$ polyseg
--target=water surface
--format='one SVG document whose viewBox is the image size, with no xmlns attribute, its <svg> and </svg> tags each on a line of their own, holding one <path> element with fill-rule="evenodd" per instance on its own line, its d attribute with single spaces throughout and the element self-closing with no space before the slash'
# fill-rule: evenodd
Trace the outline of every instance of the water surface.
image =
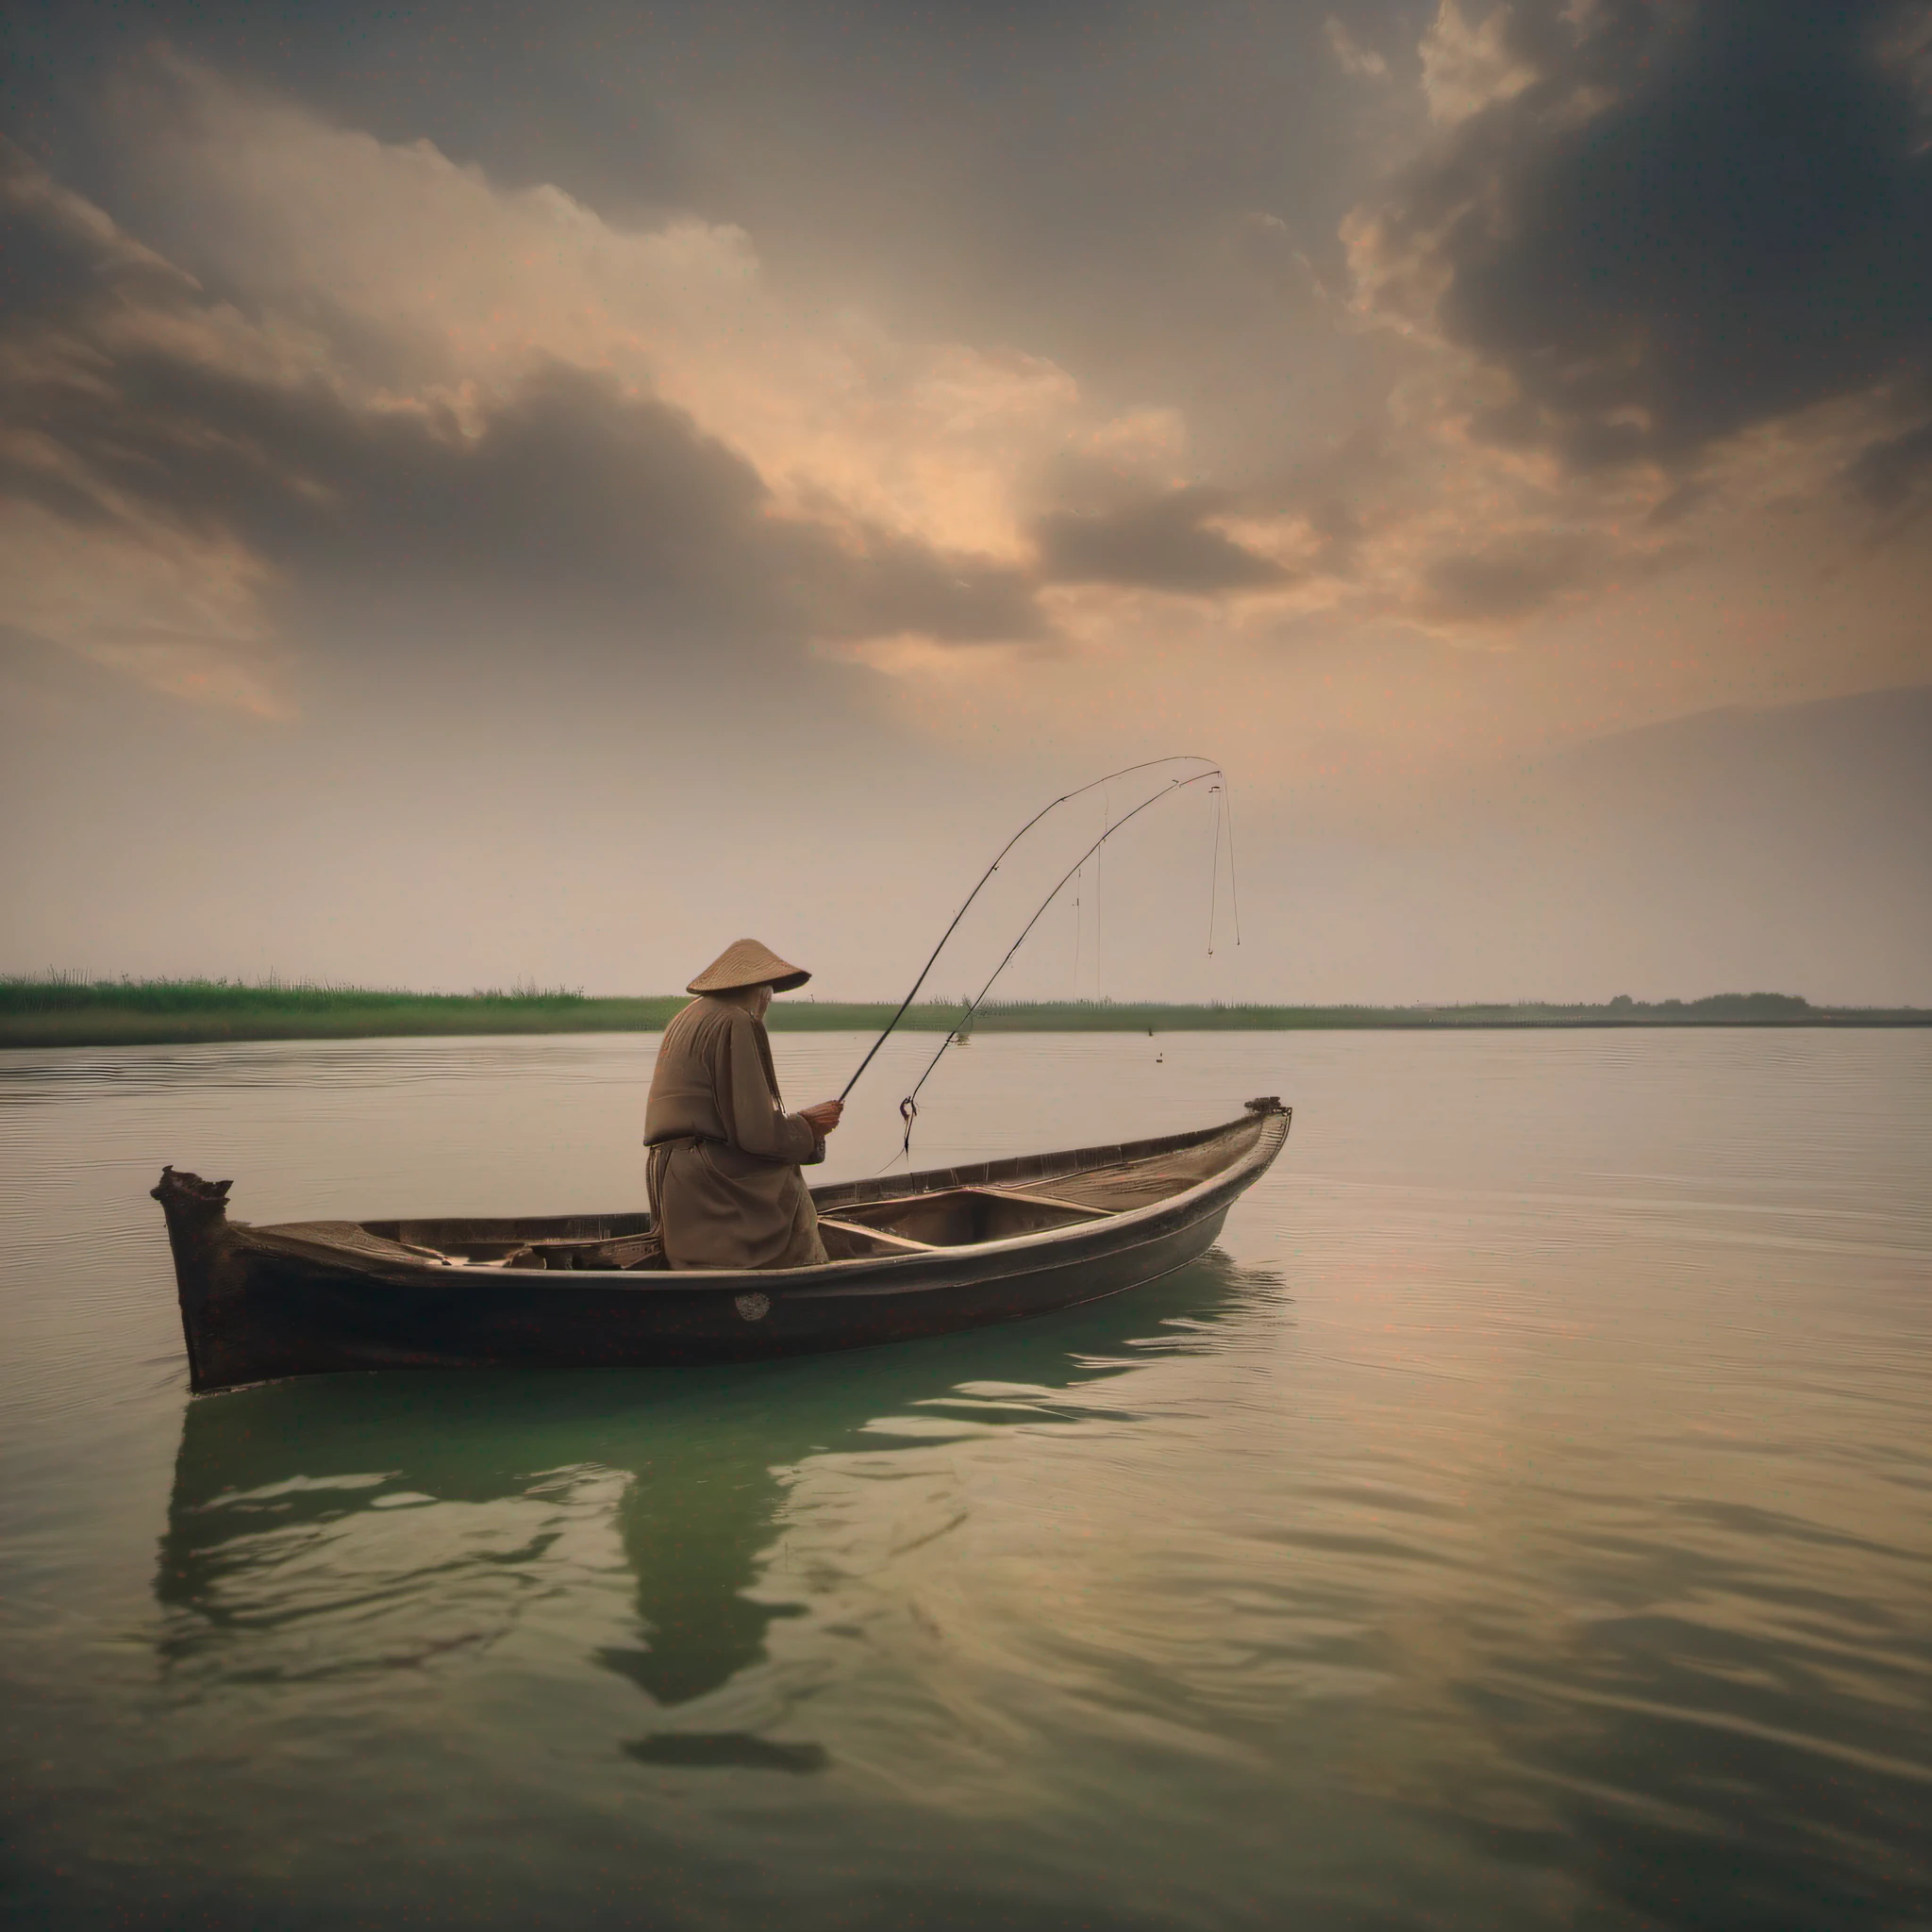
<svg viewBox="0 0 1932 1932">
<path fill-rule="evenodd" d="M 923 1163 L 1204 1125 L 1273 1091 L 1297 1109 L 1288 1150 L 1206 1262 L 1129 1297 L 998 1331 L 815 1360 L 714 1371 L 321 1378 L 188 1402 L 160 1214 L 145 1193 L 164 1160 L 234 1180 L 243 1219 L 589 1209 L 637 1204 L 650 1039 L 609 1037 L 83 1050 L 1 1056 L 0 1915 L 34 1927 L 968 1927 L 1897 1928 L 1932 1924 L 1932 1033 L 984 1036 L 945 1062 L 920 1122 Z M 827 1177 L 884 1163 L 912 1043 L 861 1090 Z M 859 1041 L 776 1036 L 793 1103 L 838 1090 Z"/>
</svg>

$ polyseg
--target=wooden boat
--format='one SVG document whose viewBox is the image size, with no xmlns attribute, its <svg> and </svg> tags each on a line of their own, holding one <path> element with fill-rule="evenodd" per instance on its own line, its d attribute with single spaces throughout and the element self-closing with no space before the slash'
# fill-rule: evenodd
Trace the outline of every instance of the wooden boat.
<svg viewBox="0 0 1932 1932">
<path fill-rule="evenodd" d="M 257 1226 L 226 1219 L 229 1187 L 169 1168 L 153 1192 L 167 1216 L 193 1391 L 208 1391 L 288 1376 L 361 1370 L 694 1365 L 864 1346 L 1008 1321 L 1097 1299 L 1156 1279 L 1200 1257 L 1212 1244 L 1234 1200 L 1271 1165 L 1285 1142 L 1291 1116 L 1274 1096 L 1251 1101 L 1242 1116 L 1219 1126 L 1134 1141 L 814 1188 L 828 1264 L 776 1272 L 667 1270 L 647 1212 L 543 1218 L 308 1222 Z"/>
</svg>

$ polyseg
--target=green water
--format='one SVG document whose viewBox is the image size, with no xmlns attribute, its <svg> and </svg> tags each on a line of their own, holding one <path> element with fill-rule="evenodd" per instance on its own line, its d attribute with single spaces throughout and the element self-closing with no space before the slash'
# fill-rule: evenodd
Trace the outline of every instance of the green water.
<svg viewBox="0 0 1932 1932">
<path fill-rule="evenodd" d="M 1932 1912 L 1932 1035 L 1717 1034 L 988 1036 L 950 1058 L 925 1096 L 921 1158 L 938 1161 L 1207 1124 L 1272 1091 L 1297 1108 L 1289 1149 L 1207 1262 L 1139 1293 L 1036 1324 L 863 1354 L 722 1372 L 328 1378 L 188 1402 L 153 1181 L 163 1160 L 234 1178 L 242 1218 L 597 1208 L 635 1203 L 649 1040 L 618 1036 L 40 1052 L 0 1058 L 7 1262 L 0 1318 L 0 1917 L 57 1927 L 1398 1928 L 1923 1928 Z M 827 1177 L 876 1168 L 896 1138 L 897 1062 L 861 1091 Z M 837 1091 L 859 1042 L 801 1034 L 776 1042 L 791 1100 Z"/>
</svg>

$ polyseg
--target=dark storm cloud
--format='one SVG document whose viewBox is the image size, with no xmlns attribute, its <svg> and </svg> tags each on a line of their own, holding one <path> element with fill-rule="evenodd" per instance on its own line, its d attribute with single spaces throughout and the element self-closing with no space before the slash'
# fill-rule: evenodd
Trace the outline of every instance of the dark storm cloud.
<svg viewBox="0 0 1932 1932">
<path fill-rule="evenodd" d="M 1932 163 L 1923 52 L 1911 38 L 1924 9 L 1842 0 L 1695 0 L 1676 6 L 1598 0 L 1591 6 L 1524 5 L 1503 17 L 1519 90 L 1476 108 L 1379 208 L 1375 268 L 1438 291 L 1433 312 L 1441 330 L 1513 377 L 1515 398 L 1480 420 L 1493 441 L 1553 443 L 1579 469 L 1637 458 L 1688 460 L 1718 440 L 1819 402 L 1908 379 L 1932 364 Z"/>
<path fill-rule="evenodd" d="M 1108 583 L 1184 594 L 1208 596 L 1284 584 L 1291 575 L 1274 562 L 1255 554 L 1206 525 L 1205 520 L 1232 507 L 1225 492 L 1200 486 L 1170 491 L 1102 508 L 1056 510 L 1039 517 L 1032 529 L 1045 580 L 1071 583 Z"/>
<path fill-rule="evenodd" d="M 1281 317 L 1279 261 L 1265 268 L 1231 241 L 1263 209 L 1285 223 L 1274 231 L 1320 254 L 1357 184 L 1336 163 L 1349 144 L 1354 87 L 1337 87 L 1322 4 L 1259 8 L 1240 0 L 1161 7 L 1130 0 L 908 6 L 902 0 L 429 0 L 405 7 L 349 0 L 63 0 L 59 7 L 0 8 L 0 124 L 176 259 L 197 266 L 197 211 L 170 205 L 117 108 L 112 82 L 148 43 L 398 145 L 422 140 L 508 190 L 553 183 L 615 225 L 649 229 L 675 213 L 743 226 L 774 280 L 811 300 L 860 307 L 901 337 L 1015 344 L 1074 370 L 1107 400 L 1184 407 L 1210 467 L 1223 430 L 1246 443 L 1326 393 Z"/>
<path fill-rule="evenodd" d="M 753 467 L 663 403 L 626 397 L 611 378 L 558 365 L 533 374 L 468 433 L 447 410 L 358 408 L 323 382 L 282 387 L 148 353 L 117 361 L 110 391 L 73 390 L 42 411 L 42 422 L 102 480 L 175 519 L 219 524 L 318 596 L 335 602 L 330 586 L 427 589 L 461 583 L 469 599 L 513 598 L 610 623 L 666 618 L 719 635 L 856 638 L 911 628 L 956 642 L 1037 634 L 1039 624 L 1016 577 L 872 532 L 849 550 L 820 525 L 768 516 L 768 491 Z"/>
<path fill-rule="evenodd" d="M 275 366 L 276 345 L 58 189 L 16 152 L 0 152 L 6 258 L 28 286 L 0 325 L 0 415 L 17 433 L 0 447 L 0 492 L 95 530 L 134 520 L 151 545 L 156 528 L 236 539 L 272 569 L 291 609 L 338 616 L 376 597 L 459 597 L 466 614 L 547 611 L 555 623 L 707 641 L 846 641 L 912 631 L 951 642 L 1039 638 L 1044 626 L 1019 574 L 865 525 L 778 516 L 758 469 L 675 408 L 625 391 L 611 376 L 557 363 L 539 368 L 464 421 L 447 404 L 402 405 L 358 398 L 331 376 Z"/>
<path fill-rule="evenodd" d="M 1537 540 L 1490 546 L 1481 551 L 1441 558 L 1424 572 L 1424 595 L 1427 613 L 1436 621 L 1450 624 L 1512 624 L 1549 607 L 1567 591 L 1589 580 L 1598 566 L 1591 547 L 1573 541 Z"/>
<path fill-rule="evenodd" d="M 1932 507 L 1932 420 L 1911 429 L 1871 444 L 1852 466 L 1849 479 L 1860 496 L 1881 513 L 1890 532 L 1914 522 Z"/>
<path fill-rule="evenodd" d="M 33 321 L 67 314 L 80 306 L 97 302 L 110 290 L 126 299 L 172 300 L 192 285 L 178 271 L 116 234 L 111 225 L 85 203 L 59 189 L 11 142 L 0 135 L 0 325 L 14 334 Z"/>
</svg>

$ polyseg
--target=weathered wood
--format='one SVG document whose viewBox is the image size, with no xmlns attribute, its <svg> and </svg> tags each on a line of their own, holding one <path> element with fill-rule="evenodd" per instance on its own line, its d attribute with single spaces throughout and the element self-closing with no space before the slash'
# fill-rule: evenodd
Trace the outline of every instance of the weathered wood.
<svg viewBox="0 0 1932 1932">
<path fill-rule="evenodd" d="M 934 1243 L 908 1238 L 893 1232 L 835 1218 L 821 1216 L 818 1223 L 822 1235 L 827 1230 L 849 1239 L 845 1245 L 857 1245 L 858 1253 L 835 1255 L 834 1259 L 860 1258 L 869 1254 L 933 1252 Z"/>
</svg>

